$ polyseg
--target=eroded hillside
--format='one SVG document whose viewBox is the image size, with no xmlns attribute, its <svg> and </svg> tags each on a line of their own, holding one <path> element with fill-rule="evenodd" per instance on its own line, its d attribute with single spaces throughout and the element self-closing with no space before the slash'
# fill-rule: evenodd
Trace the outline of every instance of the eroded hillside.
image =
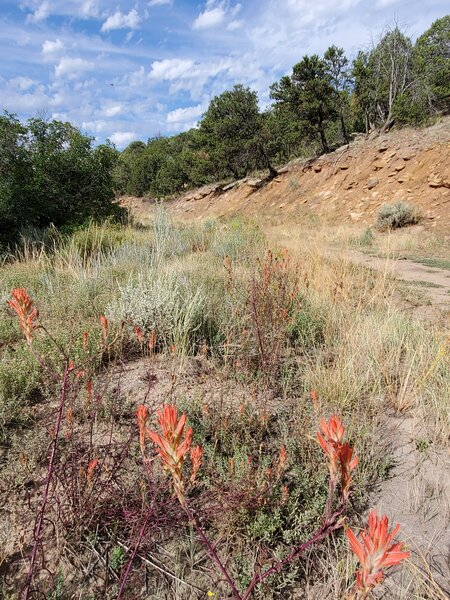
<svg viewBox="0 0 450 600">
<path fill-rule="evenodd" d="M 303 220 L 305 216 L 315 216 L 330 224 L 350 222 L 372 224 L 381 205 L 402 200 L 416 205 L 423 216 L 423 224 L 441 231 L 450 230 L 450 117 L 427 129 L 408 129 L 367 138 L 361 136 L 348 146 L 344 146 L 329 154 L 310 160 L 294 160 L 281 170 L 277 177 L 268 183 L 256 178 L 248 178 L 231 184 L 208 186 L 187 193 L 172 203 L 173 212 L 190 219 L 243 214 L 273 224 Z M 124 203 L 142 217 L 148 210 L 149 204 L 139 199 L 127 198 Z"/>
</svg>

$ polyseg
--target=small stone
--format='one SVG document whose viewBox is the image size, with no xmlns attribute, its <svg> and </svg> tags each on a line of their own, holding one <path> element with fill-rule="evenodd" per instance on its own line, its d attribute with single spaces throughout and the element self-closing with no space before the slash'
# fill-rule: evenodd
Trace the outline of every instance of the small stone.
<svg viewBox="0 0 450 600">
<path fill-rule="evenodd" d="M 369 190 L 375 187 L 379 182 L 380 181 L 376 178 L 370 178 L 367 183 L 367 187 Z"/>
<path fill-rule="evenodd" d="M 393 168 L 397 173 L 405 168 L 405 164 L 402 162 L 397 161 L 393 166 Z"/>
<path fill-rule="evenodd" d="M 319 164 L 315 164 L 314 167 L 314 171 L 317 173 L 321 172 L 322 168 L 323 167 Z"/>
</svg>

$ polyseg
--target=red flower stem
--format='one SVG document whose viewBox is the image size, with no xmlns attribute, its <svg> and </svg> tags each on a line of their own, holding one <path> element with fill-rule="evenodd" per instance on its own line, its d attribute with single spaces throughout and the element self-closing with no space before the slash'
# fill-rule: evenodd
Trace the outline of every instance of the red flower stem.
<svg viewBox="0 0 450 600">
<path fill-rule="evenodd" d="M 51 451 L 46 476 L 44 492 L 40 508 L 36 520 L 34 530 L 34 543 L 24 591 L 24 600 L 28 600 L 30 592 L 37 555 L 38 548 L 41 542 L 42 529 L 45 511 L 48 499 L 53 472 L 59 435 L 66 398 L 68 376 L 70 368 L 67 361 L 65 368 L 62 382 L 60 400 L 56 420 L 55 430 L 51 446 Z"/>
<path fill-rule="evenodd" d="M 229 574 L 226 568 L 220 559 L 214 547 L 209 540 L 197 520 L 197 519 L 187 506 L 184 506 L 185 511 L 191 523 L 192 523 L 202 542 L 206 548 L 211 558 L 216 564 L 228 583 L 233 593 L 235 600 L 244 600 L 236 587 L 235 583 Z"/>
<path fill-rule="evenodd" d="M 330 475 L 329 484 L 329 490 L 328 497 L 326 505 L 325 514 L 325 518 L 327 521 L 330 517 L 332 512 L 333 502 L 336 483 Z"/>
<path fill-rule="evenodd" d="M 141 544 L 143 538 L 145 534 L 146 528 L 151 515 L 153 511 L 149 510 L 143 524 L 140 530 L 138 539 L 136 543 L 132 553 L 128 561 L 125 572 L 121 581 L 120 586 L 118 591 L 117 600 L 121 600 L 123 591 L 131 569 L 132 564 Z"/>
</svg>

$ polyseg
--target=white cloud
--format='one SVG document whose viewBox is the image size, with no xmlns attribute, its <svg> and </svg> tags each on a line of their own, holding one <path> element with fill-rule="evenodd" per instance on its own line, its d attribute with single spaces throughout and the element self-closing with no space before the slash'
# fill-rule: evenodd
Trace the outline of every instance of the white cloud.
<svg viewBox="0 0 450 600">
<path fill-rule="evenodd" d="M 239 28 L 243 25 L 243 22 L 240 20 L 232 20 L 227 26 L 227 30 L 232 31 L 233 31 Z"/>
<path fill-rule="evenodd" d="M 88 61 L 80 58 L 63 57 L 55 67 L 55 78 L 67 77 L 67 79 L 76 79 L 79 74 L 92 70 L 95 66 L 94 63 Z"/>
<path fill-rule="evenodd" d="M 131 142 L 137 139 L 137 134 L 133 132 L 125 131 L 127 132 L 119 131 L 112 134 L 109 138 L 118 148 L 122 148 L 127 145 Z"/>
<path fill-rule="evenodd" d="M 98 120 L 94 121 L 82 121 L 81 128 L 90 132 L 101 133 L 107 131 L 110 124 L 104 120 Z"/>
<path fill-rule="evenodd" d="M 204 113 L 206 109 L 206 105 L 202 103 L 195 106 L 183 108 L 179 108 L 171 111 L 167 114 L 167 123 L 172 124 L 176 124 L 197 121 L 196 117 L 200 117 Z"/>
<path fill-rule="evenodd" d="M 193 24 L 193 29 L 205 29 L 215 27 L 223 22 L 225 18 L 226 13 L 225 12 L 224 5 L 221 3 L 220 5 L 213 7 L 209 8 L 207 7 L 203 12 L 198 15 Z"/>
<path fill-rule="evenodd" d="M 174 80 L 180 78 L 184 78 L 192 76 L 192 69 L 194 66 L 194 62 L 189 59 L 165 59 L 161 61 L 154 61 L 151 66 L 150 78 L 160 80 Z"/>
<path fill-rule="evenodd" d="M 109 118 L 112 117 L 119 115 L 123 110 L 123 106 L 120 104 L 115 104 L 117 105 L 112 105 L 105 108 L 101 111 L 104 116 Z"/>
<path fill-rule="evenodd" d="M 171 5 L 173 1 L 174 0 L 149 0 L 149 6 L 164 5 Z"/>
<path fill-rule="evenodd" d="M 136 9 L 132 9 L 128 14 L 122 13 L 120 10 L 115 12 L 114 14 L 108 17 L 101 27 L 101 31 L 105 32 L 118 29 L 125 29 L 123 28 L 135 29 L 138 27 L 142 19 Z"/>
<path fill-rule="evenodd" d="M 22 91 L 26 91 L 27 90 L 35 84 L 35 82 L 31 79 L 32 78 L 19 76 L 19 77 L 9 80 L 9 84 L 13 87 Z"/>
<path fill-rule="evenodd" d="M 97 17 L 99 13 L 98 5 L 96 0 L 85 0 L 81 6 L 80 9 L 80 13 L 81 17 L 86 18 Z"/>
<path fill-rule="evenodd" d="M 62 41 L 58 38 L 54 41 L 46 40 L 42 45 L 42 53 L 45 57 L 49 57 L 55 54 L 64 49 L 64 45 Z"/>
<path fill-rule="evenodd" d="M 46 0 L 44 0 L 36 9 L 33 13 L 27 16 L 27 22 L 34 23 L 38 23 L 46 19 L 50 14 L 50 3 Z"/>
</svg>

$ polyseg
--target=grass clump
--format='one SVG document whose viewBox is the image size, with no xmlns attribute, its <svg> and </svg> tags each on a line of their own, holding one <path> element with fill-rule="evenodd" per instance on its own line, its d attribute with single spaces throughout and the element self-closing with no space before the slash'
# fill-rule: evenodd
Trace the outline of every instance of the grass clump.
<svg viewBox="0 0 450 600">
<path fill-rule="evenodd" d="M 396 229 L 416 224 L 420 221 L 420 216 L 416 208 L 410 204 L 402 201 L 400 201 L 393 204 L 387 204 L 381 207 L 377 216 L 376 227 L 380 230 L 389 230 Z"/>
</svg>

